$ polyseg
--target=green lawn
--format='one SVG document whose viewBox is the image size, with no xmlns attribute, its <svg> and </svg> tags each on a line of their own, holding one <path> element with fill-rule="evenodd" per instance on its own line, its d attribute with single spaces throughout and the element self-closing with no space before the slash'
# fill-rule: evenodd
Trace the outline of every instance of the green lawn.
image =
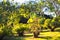
<svg viewBox="0 0 60 40">
<path fill-rule="evenodd" d="M 25 37 L 6 37 L 2 40 L 60 40 L 60 32 L 41 32 L 39 36 L 39 38 L 35 38 L 34 39 L 33 34 L 25 34 Z"/>
</svg>

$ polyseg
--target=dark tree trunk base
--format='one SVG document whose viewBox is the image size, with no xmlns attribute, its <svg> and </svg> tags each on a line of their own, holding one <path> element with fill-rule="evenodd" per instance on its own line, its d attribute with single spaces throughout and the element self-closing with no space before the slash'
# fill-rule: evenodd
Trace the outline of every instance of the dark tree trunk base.
<svg viewBox="0 0 60 40">
<path fill-rule="evenodd" d="M 38 38 L 39 32 L 34 32 L 33 35 L 34 33 L 34 38 Z"/>
<path fill-rule="evenodd" d="M 51 29 L 51 32 L 54 32 L 54 29 Z"/>
<path fill-rule="evenodd" d="M 19 37 L 20 36 L 24 36 L 24 32 L 18 32 Z"/>
</svg>

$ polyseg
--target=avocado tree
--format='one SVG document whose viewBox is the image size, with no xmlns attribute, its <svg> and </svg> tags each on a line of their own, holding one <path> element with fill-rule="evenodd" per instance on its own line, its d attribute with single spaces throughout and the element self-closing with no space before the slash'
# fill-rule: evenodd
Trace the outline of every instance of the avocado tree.
<svg viewBox="0 0 60 40">
<path fill-rule="evenodd" d="M 27 31 L 28 29 L 27 24 L 23 24 L 19 26 L 21 27 L 17 29 L 17 33 L 18 31 L 19 36 L 24 36 L 24 31 Z"/>
<path fill-rule="evenodd" d="M 56 30 L 54 29 L 60 27 L 60 17 L 56 17 L 52 19 L 49 27 L 51 30 L 52 31 Z"/>
<path fill-rule="evenodd" d="M 52 19 L 46 19 L 44 22 L 44 23 L 43 27 L 47 28 L 51 28 L 49 27 L 53 28 L 50 26 L 51 20 Z"/>
<path fill-rule="evenodd" d="M 34 18 L 30 18 L 28 21 L 30 26 L 29 27 L 35 38 L 37 38 L 40 32 L 41 26 L 40 28 L 39 19 L 40 18 L 36 17 Z"/>
<path fill-rule="evenodd" d="M 59 22 L 60 18 L 59 16 L 57 17 L 56 17 L 52 19 L 46 19 L 44 22 L 44 26 L 42 26 L 50 29 L 50 31 L 54 31 L 56 29 L 54 28 L 60 27 L 60 20 Z"/>
<path fill-rule="evenodd" d="M 27 31 L 28 29 L 28 28 L 27 24 L 19 23 L 15 24 L 14 25 L 14 26 L 12 30 L 13 33 L 17 33 L 19 37 L 20 36 L 24 36 L 24 31 Z"/>
</svg>

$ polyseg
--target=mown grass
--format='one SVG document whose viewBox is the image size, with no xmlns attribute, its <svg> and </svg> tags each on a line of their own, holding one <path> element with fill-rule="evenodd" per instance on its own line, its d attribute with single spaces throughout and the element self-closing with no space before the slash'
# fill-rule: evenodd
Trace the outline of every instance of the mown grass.
<svg viewBox="0 0 60 40">
<path fill-rule="evenodd" d="M 25 36 L 23 37 L 4 37 L 4 39 L 2 40 L 60 40 L 60 32 L 41 32 L 39 36 L 39 38 L 35 38 L 34 39 L 33 34 L 25 34 Z"/>
</svg>

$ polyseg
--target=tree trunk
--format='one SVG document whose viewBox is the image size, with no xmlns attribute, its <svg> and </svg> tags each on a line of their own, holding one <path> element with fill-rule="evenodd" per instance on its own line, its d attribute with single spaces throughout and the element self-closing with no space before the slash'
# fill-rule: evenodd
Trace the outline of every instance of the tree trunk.
<svg viewBox="0 0 60 40">
<path fill-rule="evenodd" d="M 51 29 L 51 32 L 54 32 L 55 29 L 53 29 L 55 28 Z"/>
<path fill-rule="evenodd" d="M 38 38 L 39 32 L 35 32 L 33 33 L 35 38 Z"/>
<path fill-rule="evenodd" d="M 19 37 L 20 36 L 24 36 L 24 31 L 20 32 L 18 32 Z"/>
<path fill-rule="evenodd" d="M 50 28 L 51 32 L 55 32 L 54 31 L 56 27 L 52 28 L 51 26 L 47 26 Z"/>
<path fill-rule="evenodd" d="M 56 27 L 52 28 L 51 29 L 51 30 L 53 33 Z"/>
</svg>

